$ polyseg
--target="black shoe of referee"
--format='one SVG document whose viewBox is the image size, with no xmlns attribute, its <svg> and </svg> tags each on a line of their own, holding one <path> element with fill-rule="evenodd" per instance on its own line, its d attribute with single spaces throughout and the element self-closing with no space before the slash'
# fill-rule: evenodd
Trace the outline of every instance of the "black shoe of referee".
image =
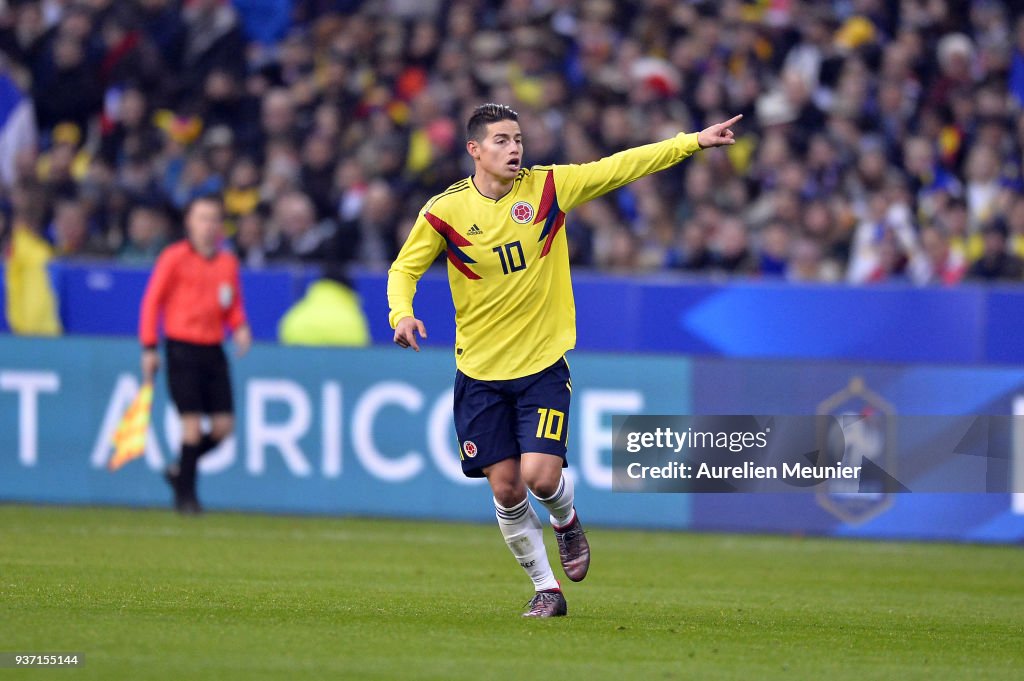
<svg viewBox="0 0 1024 681">
<path fill-rule="evenodd" d="M 165 480 L 171 488 L 174 494 L 174 506 L 175 510 L 184 515 L 197 515 L 201 513 L 202 509 L 194 493 L 190 493 L 181 489 L 181 480 L 180 469 L 177 464 L 170 464 L 165 470 L 163 476 Z"/>
<path fill-rule="evenodd" d="M 176 506 L 177 511 L 183 515 L 200 515 L 203 511 L 203 510 L 197 498 L 193 496 L 184 499 L 181 503 Z"/>
</svg>

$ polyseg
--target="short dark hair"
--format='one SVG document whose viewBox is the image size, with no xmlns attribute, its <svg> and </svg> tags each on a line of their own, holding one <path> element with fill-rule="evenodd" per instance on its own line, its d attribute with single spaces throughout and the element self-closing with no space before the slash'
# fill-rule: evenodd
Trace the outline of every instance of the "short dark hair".
<svg viewBox="0 0 1024 681">
<path fill-rule="evenodd" d="M 191 198 L 186 205 L 182 213 L 184 216 L 188 216 L 194 206 L 199 203 L 211 203 L 217 206 L 223 216 L 225 209 L 223 200 L 221 196 L 217 194 L 201 194 Z"/>
<path fill-rule="evenodd" d="M 489 124 L 505 120 L 518 121 L 518 113 L 505 104 L 488 103 L 479 106 L 474 109 L 467 123 L 467 135 L 469 139 L 480 142 L 486 133 L 486 129 Z"/>
</svg>

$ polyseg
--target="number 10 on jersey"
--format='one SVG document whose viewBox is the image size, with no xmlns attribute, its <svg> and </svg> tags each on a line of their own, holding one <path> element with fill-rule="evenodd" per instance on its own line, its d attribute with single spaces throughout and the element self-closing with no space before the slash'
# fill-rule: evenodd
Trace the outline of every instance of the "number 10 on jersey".
<svg viewBox="0 0 1024 681">
<path fill-rule="evenodd" d="M 526 265 L 524 252 L 520 241 L 514 241 L 492 249 L 499 257 L 503 272 L 506 276 L 511 272 L 516 272 L 525 269 Z"/>
</svg>

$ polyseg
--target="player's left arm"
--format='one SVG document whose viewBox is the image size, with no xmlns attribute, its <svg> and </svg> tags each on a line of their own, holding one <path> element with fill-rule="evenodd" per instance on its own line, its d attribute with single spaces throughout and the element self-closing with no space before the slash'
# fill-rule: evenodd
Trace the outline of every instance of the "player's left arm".
<svg viewBox="0 0 1024 681">
<path fill-rule="evenodd" d="M 443 239 L 430 225 L 425 217 L 426 208 L 418 217 L 406 241 L 388 272 L 387 293 L 390 311 L 389 322 L 392 328 L 397 328 L 400 321 L 407 317 L 413 317 L 413 300 L 419 280 L 444 248 L 445 243 Z"/>
<path fill-rule="evenodd" d="M 226 318 L 228 326 L 232 331 L 232 340 L 235 346 L 237 356 L 241 357 L 249 351 L 252 343 L 252 335 L 245 311 L 240 276 L 240 267 L 238 261 L 232 257 L 231 267 L 232 271 L 232 286 L 234 290 L 231 303 L 227 311 Z"/>
<path fill-rule="evenodd" d="M 696 133 L 681 133 L 670 139 L 625 150 L 591 163 L 576 165 L 556 165 L 553 170 L 559 208 L 566 212 L 578 205 L 621 187 L 637 179 L 670 167 L 682 161 L 701 149 L 735 144 L 735 138 L 731 127 L 741 119 L 743 115 L 738 115 L 728 120 L 712 125 Z"/>
</svg>

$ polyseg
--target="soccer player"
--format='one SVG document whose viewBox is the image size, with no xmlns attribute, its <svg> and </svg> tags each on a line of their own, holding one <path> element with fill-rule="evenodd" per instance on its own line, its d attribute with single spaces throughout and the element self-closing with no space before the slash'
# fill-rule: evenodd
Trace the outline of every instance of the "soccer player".
<svg viewBox="0 0 1024 681">
<path fill-rule="evenodd" d="M 548 511 L 566 576 L 574 582 L 584 579 L 590 564 L 590 548 L 574 506 L 572 478 L 565 476 L 569 408 L 572 386 L 565 353 L 575 346 L 575 314 L 564 225 L 566 213 L 577 205 L 677 163 L 701 149 L 735 143 L 731 127 L 740 116 L 696 132 L 627 150 L 588 164 L 523 167 L 523 138 L 515 110 L 492 102 L 476 108 L 468 121 L 467 151 L 474 161 L 474 175 L 454 184 L 426 203 L 388 275 L 388 297 L 395 344 L 420 350 L 416 336 L 427 337 L 423 322 L 415 317 L 412 304 L 417 282 L 441 251 L 447 253 L 449 281 L 456 312 L 454 414 L 463 472 L 469 477 L 486 477 L 491 487 L 498 524 L 510 550 L 532 580 L 536 591 L 524 617 L 565 616 L 568 607 L 545 553 L 542 524 L 528 498 L 527 488 Z"/>
<path fill-rule="evenodd" d="M 202 512 L 196 490 L 196 473 L 199 457 L 216 447 L 234 429 L 233 400 L 227 359 L 222 347 L 226 326 L 232 329 L 237 355 L 244 355 L 250 347 L 252 339 L 243 306 L 238 262 L 235 256 L 221 249 L 223 207 L 218 197 L 205 196 L 193 199 L 186 208 L 185 219 L 187 238 L 166 248 L 157 260 L 145 292 L 141 308 L 139 334 L 143 348 L 141 361 L 143 380 L 152 381 L 159 367 L 158 345 L 158 322 L 162 319 L 164 329 L 168 387 L 181 419 L 182 444 L 179 461 L 166 469 L 164 476 L 174 493 L 174 507 L 184 515 Z M 210 433 L 201 433 L 201 417 L 210 416 Z"/>
</svg>

